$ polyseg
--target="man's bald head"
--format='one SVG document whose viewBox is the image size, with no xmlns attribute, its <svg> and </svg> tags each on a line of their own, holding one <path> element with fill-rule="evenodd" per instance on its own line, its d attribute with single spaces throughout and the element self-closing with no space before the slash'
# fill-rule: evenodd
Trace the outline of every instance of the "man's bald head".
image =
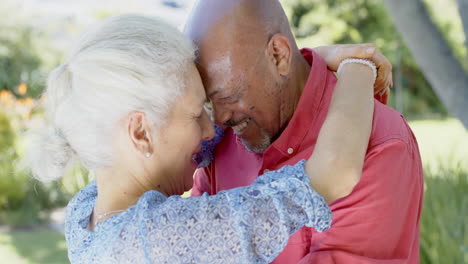
<svg viewBox="0 0 468 264">
<path fill-rule="evenodd" d="M 287 17 L 278 0 L 199 0 L 195 5 L 187 23 L 185 27 L 185 32 L 195 43 L 199 43 L 213 35 L 227 37 L 234 33 L 237 37 L 240 34 L 253 34 L 259 37 L 268 39 L 275 34 L 280 33 L 287 37 L 294 44 L 294 39 L 290 29 Z"/>
</svg>

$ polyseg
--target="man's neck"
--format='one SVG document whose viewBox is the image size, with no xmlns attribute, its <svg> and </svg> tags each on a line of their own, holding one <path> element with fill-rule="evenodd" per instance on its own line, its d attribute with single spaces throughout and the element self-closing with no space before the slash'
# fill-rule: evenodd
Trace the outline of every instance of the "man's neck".
<svg viewBox="0 0 468 264">
<path fill-rule="evenodd" d="M 303 91 L 307 83 L 311 68 L 309 64 L 301 54 L 299 53 L 297 60 L 295 72 L 296 72 L 295 77 L 296 75 L 297 79 L 294 85 L 295 85 L 295 90 L 297 90 L 298 97 L 296 99 L 294 103 L 294 109 L 296 109 Z"/>
<path fill-rule="evenodd" d="M 300 53 L 292 60 L 294 61 L 291 73 L 291 77 L 289 81 L 287 89 L 288 95 L 286 96 L 287 100 L 281 108 L 284 109 L 284 113 L 282 115 L 282 121 L 281 119 L 282 126 L 281 130 L 278 136 L 282 133 L 289 123 L 293 116 L 296 110 L 300 100 L 303 91 L 308 79 L 311 67 Z"/>
</svg>

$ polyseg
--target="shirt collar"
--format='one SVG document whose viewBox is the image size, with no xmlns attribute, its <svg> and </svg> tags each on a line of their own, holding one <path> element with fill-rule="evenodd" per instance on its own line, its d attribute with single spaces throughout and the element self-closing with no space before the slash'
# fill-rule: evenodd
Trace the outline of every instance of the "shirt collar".
<svg viewBox="0 0 468 264">
<path fill-rule="evenodd" d="M 309 64 L 311 68 L 306 84 L 303 90 L 297 107 L 289 123 L 280 136 L 269 148 L 274 148 L 286 156 L 292 154 L 287 151 L 292 148 L 293 151 L 299 148 L 300 145 L 309 130 L 318 116 L 328 77 L 328 70 L 325 61 L 316 53 L 311 49 L 305 48 L 300 50 L 304 58 Z"/>
</svg>

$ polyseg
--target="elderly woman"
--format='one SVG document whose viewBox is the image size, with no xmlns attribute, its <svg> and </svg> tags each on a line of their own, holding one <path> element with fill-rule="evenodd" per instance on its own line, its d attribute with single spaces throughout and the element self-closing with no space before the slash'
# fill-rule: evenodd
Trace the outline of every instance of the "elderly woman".
<svg viewBox="0 0 468 264">
<path fill-rule="evenodd" d="M 332 104 L 314 153 L 309 160 L 262 175 L 250 186 L 222 192 L 217 195 L 186 198 L 178 196 L 191 188 L 196 167 L 195 157 L 201 150 L 201 142 L 213 138 L 215 131 L 204 106 L 206 99 L 202 83 L 194 64 L 195 50 L 191 43 L 173 27 L 154 19 L 137 15 L 124 15 L 108 19 L 83 36 L 67 61 L 50 74 L 47 88 L 49 127 L 42 130 L 31 146 L 29 156 L 31 169 L 38 179 L 51 180 L 62 177 L 71 158 L 75 157 L 95 175 L 95 180 L 77 194 L 67 207 L 65 229 L 70 261 L 77 263 L 267 263 L 273 260 L 285 246 L 290 235 L 305 225 L 323 231 L 331 225 L 331 214 L 326 201 L 330 202 L 349 193 L 359 179 L 370 130 L 373 110 L 372 89 L 375 78 L 375 68 L 365 66 L 366 62 L 342 64 Z M 356 155 L 343 159 L 335 159 L 338 146 L 354 151 Z M 333 171 L 342 173 L 331 175 L 326 165 L 335 160 Z"/>
</svg>

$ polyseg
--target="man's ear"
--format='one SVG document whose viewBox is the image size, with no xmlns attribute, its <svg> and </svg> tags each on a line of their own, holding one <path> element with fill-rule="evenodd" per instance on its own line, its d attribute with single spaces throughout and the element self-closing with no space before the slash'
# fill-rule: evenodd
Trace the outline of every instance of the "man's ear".
<svg viewBox="0 0 468 264">
<path fill-rule="evenodd" d="M 145 113 L 138 111 L 134 111 L 129 114 L 129 119 L 127 128 L 129 139 L 130 137 L 131 142 L 134 146 L 141 154 L 146 155 L 148 153 L 153 154 L 153 147 L 150 128 L 149 124 L 146 117 Z"/>
<path fill-rule="evenodd" d="M 267 47 L 268 54 L 276 67 L 278 72 L 281 76 L 285 76 L 289 74 L 290 69 L 291 65 L 292 55 L 291 47 L 289 39 L 283 35 L 278 33 L 272 37 L 268 43 L 268 49 Z"/>
</svg>

